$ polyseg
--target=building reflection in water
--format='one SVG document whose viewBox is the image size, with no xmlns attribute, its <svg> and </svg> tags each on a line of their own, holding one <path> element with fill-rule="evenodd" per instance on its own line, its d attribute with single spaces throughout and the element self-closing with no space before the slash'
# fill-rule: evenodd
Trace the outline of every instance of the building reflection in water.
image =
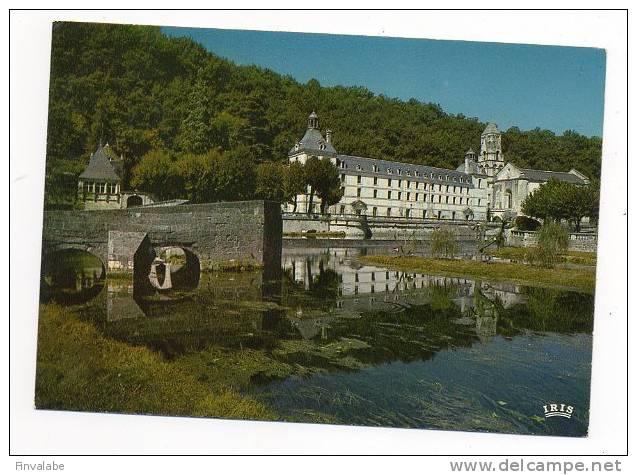
<svg viewBox="0 0 637 475">
<path fill-rule="evenodd" d="M 205 332 L 210 337 L 226 335 L 233 332 L 258 335 L 267 332 L 288 338 L 295 334 L 305 340 L 339 338 L 335 326 L 356 321 L 372 313 L 392 314 L 421 308 L 428 312 L 446 312 L 453 323 L 473 328 L 478 338 L 483 341 L 494 335 L 503 309 L 526 304 L 527 297 L 518 286 L 504 283 L 490 283 L 458 277 L 433 276 L 421 273 L 403 272 L 362 264 L 355 258 L 362 252 L 357 249 L 285 249 L 282 256 L 283 278 L 267 280 L 261 272 L 219 273 L 203 273 L 196 289 L 189 288 L 166 292 L 125 280 L 104 280 L 100 269 L 84 269 L 73 277 L 73 286 L 83 290 L 87 300 L 93 299 L 91 304 L 105 310 L 105 322 L 115 324 L 152 317 L 143 324 L 146 332 L 156 338 L 162 333 Z M 137 334 L 141 327 L 136 324 L 125 333 Z"/>
<path fill-rule="evenodd" d="M 443 289 L 446 298 L 458 308 L 463 317 L 456 323 L 475 326 L 476 333 L 482 340 L 495 335 L 500 307 L 505 309 L 526 302 L 526 297 L 518 285 L 503 283 L 490 283 L 459 277 L 434 276 L 421 273 L 395 271 L 369 265 L 361 265 L 355 258 L 359 252 L 354 249 L 344 249 L 316 250 L 308 256 L 308 249 L 297 250 L 284 250 L 283 268 L 293 280 L 307 291 L 313 291 L 328 270 L 338 276 L 333 309 L 328 316 L 316 318 L 303 318 L 303 308 L 297 309 L 297 315 L 291 316 L 291 321 L 305 339 L 313 338 L 320 334 L 324 339 L 330 321 L 336 318 L 357 318 L 365 311 L 400 311 L 401 308 L 432 304 Z"/>
</svg>

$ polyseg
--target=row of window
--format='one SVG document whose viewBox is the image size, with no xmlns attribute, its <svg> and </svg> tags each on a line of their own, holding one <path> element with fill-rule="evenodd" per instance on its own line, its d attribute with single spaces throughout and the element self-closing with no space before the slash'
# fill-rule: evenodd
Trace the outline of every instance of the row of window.
<svg viewBox="0 0 637 475">
<path fill-rule="evenodd" d="M 117 194 L 117 184 L 113 183 L 95 182 L 84 182 L 80 190 L 85 193 L 94 193 L 92 192 L 103 194 Z"/>
<path fill-rule="evenodd" d="M 406 291 L 409 287 L 416 288 L 416 280 L 420 280 L 421 286 L 431 283 L 438 285 L 449 282 L 460 283 L 467 283 L 467 279 L 455 278 L 442 278 L 429 276 L 425 274 L 411 273 L 406 273 L 394 271 L 376 272 L 373 271 L 369 273 L 362 273 L 365 277 L 365 274 L 369 275 L 371 282 L 377 282 L 376 275 L 377 273 L 381 275 L 380 279 L 382 282 L 384 274 L 384 280 L 389 281 L 392 283 L 399 284 L 398 280 L 407 276 L 412 277 L 401 284 Z M 360 283 L 359 272 L 354 272 L 354 283 Z M 339 274 L 339 282 L 343 284 L 343 275 Z M 362 283 L 366 283 L 364 279 Z M 407 281 L 411 280 L 411 284 Z"/>
<path fill-rule="evenodd" d="M 405 193 L 399 191 L 395 196 L 391 190 L 386 191 L 386 199 L 395 199 L 400 200 L 404 198 L 407 201 L 419 201 L 421 197 L 423 202 L 427 202 L 427 197 L 430 196 L 430 203 L 436 203 L 461 204 L 459 205 L 465 204 L 469 205 L 471 201 L 469 197 L 462 197 L 437 195 L 431 194 L 431 195 L 407 192 Z M 356 195 L 358 198 L 362 198 L 362 189 L 357 187 Z M 372 198 L 379 198 L 378 190 L 373 189 Z M 481 199 L 478 199 L 478 207 L 480 204 Z"/>
<path fill-rule="evenodd" d="M 466 216 L 462 213 L 454 211 L 436 210 L 431 211 L 425 210 L 418 210 L 407 208 L 395 208 L 387 207 L 384 212 L 384 216 L 391 217 L 418 218 L 428 219 L 426 218 L 449 219 L 470 219 L 472 216 Z M 381 216 L 381 212 L 378 207 L 371 207 L 371 216 L 375 217 L 377 216 Z M 339 210 L 340 214 L 347 214 L 345 205 L 341 205 Z M 361 212 L 357 210 L 356 214 L 361 214 Z"/>
<path fill-rule="evenodd" d="M 413 171 L 409 170 L 405 170 L 405 175 L 410 176 L 435 179 L 449 181 L 464 183 L 469 183 L 471 179 L 454 175 L 450 176 L 447 174 L 436 173 L 432 172 L 428 173 L 422 173 L 417 170 Z M 398 176 L 403 174 L 403 170 L 400 168 L 393 169 L 389 167 L 385 170 L 387 174 L 391 175 L 395 172 Z M 379 165 L 373 165 L 371 170 L 375 173 L 380 173 Z M 345 161 L 341 161 L 341 169 L 347 169 L 348 165 Z M 362 171 L 362 166 L 359 164 L 354 168 L 358 171 Z"/>
<path fill-rule="evenodd" d="M 410 283 L 396 283 L 392 282 L 394 288 L 390 289 L 390 283 L 384 283 L 384 290 L 380 290 L 380 292 L 391 293 L 394 295 L 383 297 L 383 301 L 387 302 L 392 300 L 397 301 L 405 297 L 395 292 L 400 291 L 406 291 L 410 289 L 417 289 L 417 282 L 413 281 Z M 377 289 L 375 284 L 370 284 L 368 293 L 375 294 Z M 359 285 L 355 284 L 353 288 L 353 295 L 359 295 Z M 343 308 L 343 300 L 336 300 L 336 308 Z M 420 280 L 420 288 L 423 289 L 430 284 Z M 338 292 L 338 296 L 344 296 L 343 288 L 339 287 Z M 373 297 L 369 298 L 370 303 L 375 303 L 376 299 Z M 360 302 L 360 298 L 356 298 L 352 301 L 357 304 Z M 382 289 L 383 289 L 382 284 L 380 284 Z"/>
<path fill-rule="evenodd" d="M 437 184 L 438 192 L 439 191 L 443 191 L 443 186 L 445 192 L 461 193 L 468 194 L 470 189 L 467 187 L 452 185 L 447 185 Z M 403 184 L 403 180 L 398 180 L 386 179 L 387 187 L 392 187 L 392 183 L 396 183 L 397 187 L 401 188 Z M 422 185 L 423 185 L 422 189 L 425 191 L 429 190 L 435 192 L 436 184 L 423 182 Z M 405 188 L 411 188 L 412 181 L 404 180 Z M 419 190 L 421 182 L 414 181 L 414 189 Z M 356 179 L 356 184 L 362 184 L 362 176 L 358 175 Z M 378 177 L 373 177 L 373 185 L 378 187 Z M 345 182 L 346 178 L 346 174 L 341 174 L 341 182 Z"/>
</svg>

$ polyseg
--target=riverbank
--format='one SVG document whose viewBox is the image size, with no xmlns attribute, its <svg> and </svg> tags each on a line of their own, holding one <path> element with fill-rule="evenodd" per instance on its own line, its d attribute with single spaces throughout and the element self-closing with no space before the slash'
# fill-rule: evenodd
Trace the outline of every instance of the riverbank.
<svg viewBox="0 0 637 475">
<path fill-rule="evenodd" d="M 69 308 L 54 304 L 40 305 L 35 403 L 37 409 L 46 409 L 143 414 L 270 420 L 278 418 L 271 411 L 258 401 L 241 395 L 229 388 L 221 388 L 215 390 L 192 374 L 174 363 L 165 361 L 160 354 L 145 347 L 134 346 L 106 338 L 91 324 L 79 320 Z"/>
<path fill-rule="evenodd" d="M 362 256 L 358 259 L 365 264 L 380 265 L 404 271 L 412 271 L 438 275 L 461 276 L 497 281 L 504 280 L 520 284 L 549 286 L 557 288 L 568 288 L 592 294 L 595 289 L 595 270 L 583 268 L 579 269 L 563 268 L 547 269 L 519 263 L 483 262 L 467 260 L 435 259 L 416 257 L 388 256 Z"/>
<path fill-rule="evenodd" d="M 499 249 L 487 249 L 485 252 L 490 255 L 496 257 L 508 259 L 523 263 L 527 261 L 529 252 L 535 248 L 513 247 L 503 247 Z M 568 251 L 564 254 L 559 256 L 559 262 L 578 265 L 596 266 L 596 252 L 574 251 Z"/>
</svg>

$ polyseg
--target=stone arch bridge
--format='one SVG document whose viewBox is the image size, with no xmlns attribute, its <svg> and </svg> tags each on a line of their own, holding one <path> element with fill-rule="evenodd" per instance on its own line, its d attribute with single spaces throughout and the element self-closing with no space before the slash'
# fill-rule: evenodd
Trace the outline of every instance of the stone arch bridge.
<svg viewBox="0 0 637 475">
<path fill-rule="evenodd" d="M 52 254 L 67 249 L 77 249 L 91 253 L 100 259 L 107 273 L 132 273 L 141 266 L 146 271 L 162 248 L 177 247 L 185 251 L 187 259 L 196 260 L 199 269 L 208 270 L 232 261 L 260 266 L 275 270 L 280 269 L 282 242 L 282 219 L 279 203 L 263 201 L 244 201 L 156 207 L 95 211 L 45 211 L 43 223 L 42 256 L 43 267 L 52 263 Z"/>
</svg>

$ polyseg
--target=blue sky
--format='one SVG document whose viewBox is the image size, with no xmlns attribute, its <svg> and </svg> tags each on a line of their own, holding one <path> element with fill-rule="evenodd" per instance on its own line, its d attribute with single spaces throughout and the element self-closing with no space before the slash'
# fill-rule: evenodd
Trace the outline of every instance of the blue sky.
<svg viewBox="0 0 637 475">
<path fill-rule="evenodd" d="M 407 100 L 413 97 L 421 101 L 437 103 L 447 112 L 478 118 L 484 122 L 493 121 L 505 130 L 514 125 L 526 130 L 538 127 L 552 130 L 559 134 L 568 129 L 590 136 L 602 134 L 605 62 L 605 53 L 601 49 L 545 46 L 356 36 L 166 27 L 162 31 L 171 36 L 187 36 L 200 43 L 208 50 L 241 65 L 255 64 L 293 77 L 303 83 L 314 77 L 324 86 L 363 86 L 376 93 Z"/>
</svg>

